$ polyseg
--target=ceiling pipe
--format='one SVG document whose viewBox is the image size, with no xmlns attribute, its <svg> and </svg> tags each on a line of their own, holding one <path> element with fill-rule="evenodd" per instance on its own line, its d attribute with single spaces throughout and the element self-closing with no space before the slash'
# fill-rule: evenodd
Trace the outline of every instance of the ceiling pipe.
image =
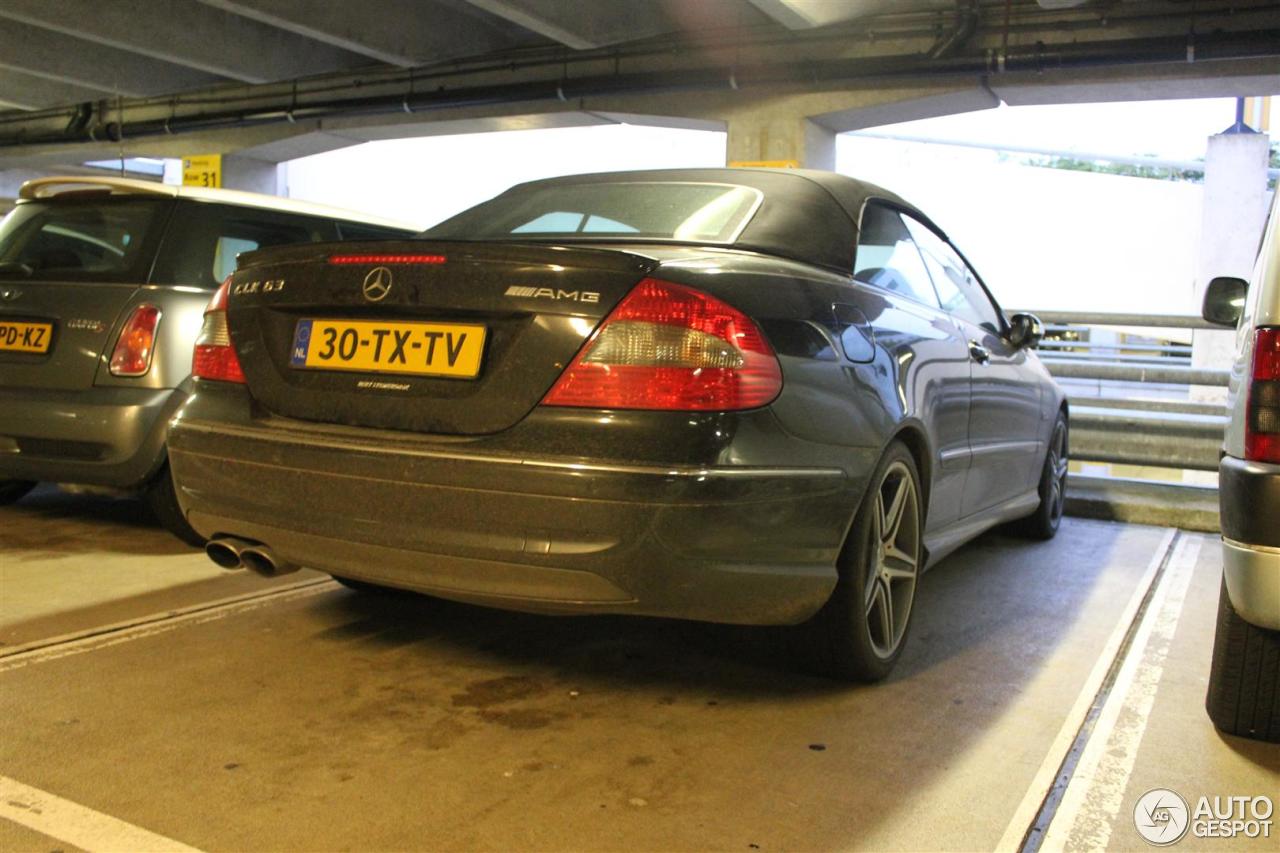
<svg viewBox="0 0 1280 853">
<path fill-rule="evenodd" d="M 964 4 L 961 0 L 958 4 L 956 24 L 948 33 L 944 34 L 930 50 L 928 55 L 932 59 L 940 59 L 949 57 L 959 52 L 974 34 L 980 24 L 981 14 L 976 0 Z"/>
<path fill-rule="evenodd" d="M 1280 57 L 1280 29 L 1240 33 L 1119 40 L 1109 42 L 1049 44 L 989 49 L 957 56 L 915 54 L 881 57 L 714 67 L 687 70 L 615 74 L 356 97 L 335 97 L 298 102 L 282 97 L 276 103 L 250 108 L 225 108 L 132 122 L 106 121 L 108 110 L 98 106 L 94 123 L 86 121 L 82 104 L 62 131 L 34 133 L 0 131 L 0 149 L 28 145 L 70 144 L 121 138 L 137 138 L 319 119 L 344 115 L 371 115 L 551 101 L 571 102 L 600 97 L 791 86 L 871 83 L 888 79 L 984 77 L 1016 72 L 1052 73 L 1080 69 Z"/>
</svg>

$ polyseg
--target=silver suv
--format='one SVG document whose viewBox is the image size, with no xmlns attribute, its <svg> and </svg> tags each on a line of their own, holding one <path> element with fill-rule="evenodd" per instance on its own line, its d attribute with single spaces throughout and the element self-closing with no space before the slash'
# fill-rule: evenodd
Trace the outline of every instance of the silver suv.
<svg viewBox="0 0 1280 853">
<path fill-rule="evenodd" d="M 1206 710 L 1219 730 L 1238 735 L 1280 743 L 1280 232 L 1280 196 L 1277 192 L 1250 283 L 1236 278 L 1214 278 L 1206 292 L 1203 311 L 1205 320 L 1237 328 L 1236 349 L 1228 393 L 1230 416 L 1220 466 L 1220 511 L 1223 546 L 1224 572 Z"/>
<path fill-rule="evenodd" d="M 263 246 L 348 239 L 403 238 L 416 229 L 350 212 L 250 193 L 168 186 L 125 178 L 72 177 L 39 179 L 23 184 L 17 205 L 0 224 L 0 503 L 16 501 L 40 480 L 140 493 L 163 524 L 186 541 L 202 542 L 177 509 L 167 463 L 165 436 L 167 422 L 189 395 L 193 345 L 210 295 L 235 266 L 236 254 Z"/>
</svg>

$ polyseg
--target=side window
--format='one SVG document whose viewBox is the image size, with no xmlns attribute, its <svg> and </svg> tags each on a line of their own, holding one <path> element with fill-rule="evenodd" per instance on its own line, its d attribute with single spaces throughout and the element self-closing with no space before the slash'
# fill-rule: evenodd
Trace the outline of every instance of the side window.
<svg viewBox="0 0 1280 853">
<path fill-rule="evenodd" d="M 264 212 L 245 210 L 230 213 L 224 217 L 216 231 L 212 269 L 213 281 L 218 282 L 235 269 L 236 257 L 239 253 L 270 246 L 325 241 L 333 231 L 332 225 L 307 218 L 296 219 Z"/>
<path fill-rule="evenodd" d="M 291 215 L 268 210 L 207 203 L 188 203 L 177 208 L 151 279 L 158 283 L 176 283 L 213 288 L 235 269 L 237 255 L 259 248 L 277 245 L 336 240 L 337 231 L 332 221 L 315 217 Z"/>
<path fill-rule="evenodd" d="M 973 272 L 954 249 L 929 228 L 910 217 L 905 218 L 922 252 L 943 309 L 961 319 L 997 334 L 1001 333 L 1003 325 L 998 312 Z"/>
<path fill-rule="evenodd" d="M 937 309 L 939 304 L 919 252 L 899 213 L 894 210 L 875 204 L 868 204 L 863 211 L 856 254 L 854 279 L 883 290 L 906 296 Z"/>
<path fill-rule="evenodd" d="M 255 240 L 224 235 L 218 237 L 215 248 L 213 264 L 213 279 L 220 282 L 235 269 L 237 256 L 243 252 L 251 251 L 258 248 L 260 244 Z"/>
</svg>

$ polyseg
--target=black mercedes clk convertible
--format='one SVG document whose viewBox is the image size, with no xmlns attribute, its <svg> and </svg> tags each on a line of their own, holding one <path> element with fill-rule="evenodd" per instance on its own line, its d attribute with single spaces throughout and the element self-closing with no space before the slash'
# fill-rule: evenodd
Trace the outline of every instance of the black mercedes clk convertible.
<svg viewBox="0 0 1280 853">
<path fill-rule="evenodd" d="M 1013 520 L 1033 536 L 1053 536 L 1061 517 L 1067 466 L 1067 410 L 1064 396 L 1032 351 L 1042 331 L 1032 314 L 1005 316 L 963 256 L 925 215 L 890 192 L 841 175 L 805 170 L 697 169 L 583 175 L 524 183 L 409 240 L 305 245 L 248 252 L 208 307 L 194 357 L 195 393 L 171 424 L 169 451 L 180 503 L 217 563 L 272 575 L 310 566 L 358 589 L 393 587 L 492 606 L 549 613 L 627 613 L 757 625 L 794 625 L 809 665 L 835 676 L 871 680 L 886 676 L 902 651 L 922 570 L 988 527 Z"/>
</svg>

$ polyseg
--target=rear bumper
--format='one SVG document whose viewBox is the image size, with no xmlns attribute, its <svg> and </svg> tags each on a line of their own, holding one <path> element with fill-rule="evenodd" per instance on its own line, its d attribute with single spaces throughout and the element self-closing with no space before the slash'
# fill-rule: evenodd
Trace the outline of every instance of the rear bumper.
<svg viewBox="0 0 1280 853">
<path fill-rule="evenodd" d="M 1237 541 L 1280 549 L 1280 526 L 1274 522 L 1280 515 L 1280 465 L 1241 460 L 1231 456 L 1223 456 L 1219 470 L 1220 522 L 1224 537 Z"/>
<path fill-rule="evenodd" d="M 1223 538 L 1224 577 L 1232 606 L 1240 616 L 1248 622 L 1259 627 L 1280 631 L 1280 548 L 1247 545 Z"/>
<path fill-rule="evenodd" d="M 1259 627 L 1280 630 L 1280 528 L 1275 522 L 1280 516 L 1280 465 L 1246 461 L 1227 456 L 1221 460 L 1219 486 L 1225 581 L 1232 606 L 1243 619 Z"/>
<path fill-rule="evenodd" d="M 361 433 L 272 420 L 270 426 L 197 420 L 185 413 L 170 429 L 169 452 L 179 496 L 191 524 L 203 535 L 230 534 L 267 543 L 285 560 L 343 576 L 491 606 L 552 613 L 628 613 L 746 624 L 785 624 L 803 621 L 825 603 L 836 581 L 836 562 L 862 482 L 838 468 L 599 464 L 517 455 L 487 455 L 465 445 L 360 437 Z"/>
<path fill-rule="evenodd" d="M 141 487 L 163 463 L 166 424 L 188 396 L 185 390 L 108 387 L 95 387 L 81 391 L 2 388 L 0 395 L 0 478 L 70 483 L 126 489 Z"/>
</svg>

